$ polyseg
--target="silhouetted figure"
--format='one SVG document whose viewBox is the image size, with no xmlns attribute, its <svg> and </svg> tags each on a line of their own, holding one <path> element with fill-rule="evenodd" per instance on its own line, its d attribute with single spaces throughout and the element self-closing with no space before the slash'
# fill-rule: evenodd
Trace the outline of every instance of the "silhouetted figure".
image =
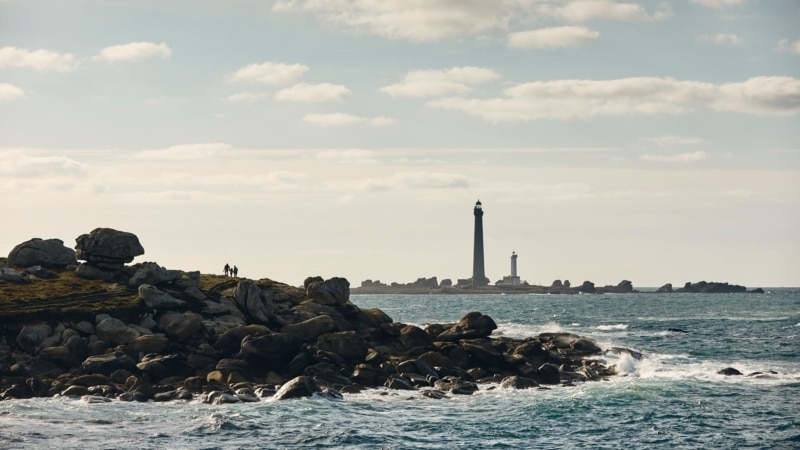
<svg viewBox="0 0 800 450">
<path fill-rule="evenodd" d="M 224 272 L 225 276 L 229 276 L 230 270 L 231 272 L 231 267 L 226 263 L 224 267 Z"/>
<path fill-rule="evenodd" d="M 238 267 L 234 265 L 232 271 L 234 277 L 237 277 L 238 275 Z"/>
</svg>

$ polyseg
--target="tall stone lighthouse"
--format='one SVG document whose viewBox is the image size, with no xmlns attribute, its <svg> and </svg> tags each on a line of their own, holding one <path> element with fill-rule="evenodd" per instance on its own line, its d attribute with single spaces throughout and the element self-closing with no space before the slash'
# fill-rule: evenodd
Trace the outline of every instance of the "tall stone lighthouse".
<svg viewBox="0 0 800 450">
<path fill-rule="evenodd" d="M 474 233 L 473 273 L 472 278 L 472 282 L 473 286 L 480 286 L 487 285 L 489 281 L 485 276 L 484 261 L 483 230 L 482 219 L 483 213 L 481 201 L 479 199 L 475 205 L 473 212 L 475 218 Z"/>
</svg>

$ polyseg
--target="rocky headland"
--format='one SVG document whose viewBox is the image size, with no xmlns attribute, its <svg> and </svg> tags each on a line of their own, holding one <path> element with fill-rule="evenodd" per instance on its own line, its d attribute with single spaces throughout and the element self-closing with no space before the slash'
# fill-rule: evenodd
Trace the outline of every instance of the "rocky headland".
<svg viewBox="0 0 800 450">
<path fill-rule="evenodd" d="M 589 339 L 566 333 L 546 333 L 523 339 L 490 336 L 497 326 L 490 316 L 468 311 L 458 323 L 432 324 L 421 327 L 395 322 L 379 308 L 360 308 L 350 301 L 350 283 L 343 278 L 308 277 L 301 288 L 267 279 L 249 280 L 165 268 L 153 262 L 130 263 L 145 252 L 136 235 L 101 227 L 77 238 L 74 251 L 57 239 L 34 239 L 18 244 L 0 266 L 0 400 L 50 396 L 82 397 L 86 402 L 125 401 L 166 401 L 199 397 L 202 401 L 217 404 L 322 395 L 334 397 L 380 386 L 392 390 L 421 390 L 423 395 L 433 398 L 472 393 L 484 386 L 524 389 L 602 380 L 615 374 L 614 367 L 606 367 L 597 357 L 607 352 L 626 352 L 637 358 L 640 354 L 623 348 L 603 349 Z"/>
</svg>

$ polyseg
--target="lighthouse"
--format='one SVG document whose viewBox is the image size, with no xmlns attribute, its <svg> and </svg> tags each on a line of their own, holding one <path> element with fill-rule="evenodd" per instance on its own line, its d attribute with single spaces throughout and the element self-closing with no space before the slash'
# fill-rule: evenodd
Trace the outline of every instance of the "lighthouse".
<svg viewBox="0 0 800 450">
<path fill-rule="evenodd" d="M 474 218 L 474 241 L 473 264 L 473 271 L 472 282 L 473 286 L 480 286 L 487 285 L 489 281 L 485 276 L 484 263 L 483 231 L 482 220 L 483 213 L 481 201 L 478 200 L 475 205 L 473 210 Z"/>
</svg>

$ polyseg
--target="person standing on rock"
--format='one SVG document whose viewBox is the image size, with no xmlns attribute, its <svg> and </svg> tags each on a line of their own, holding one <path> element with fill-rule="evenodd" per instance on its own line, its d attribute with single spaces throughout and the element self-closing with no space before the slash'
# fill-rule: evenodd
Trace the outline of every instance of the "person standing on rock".
<svg viewBox="0 0 800 450">
<path fill-rule="evenodd" d="M 225 276 L 229 276 L 231 269 L 228 263 L 226 263 L 224 267 L 224 272 Z"/>
<path fill-rule="evenodd" d="M 233 276 L 234 277 L 238 277 L 238 267 L 234 265 L 232 270 Z"/>
</svg>

